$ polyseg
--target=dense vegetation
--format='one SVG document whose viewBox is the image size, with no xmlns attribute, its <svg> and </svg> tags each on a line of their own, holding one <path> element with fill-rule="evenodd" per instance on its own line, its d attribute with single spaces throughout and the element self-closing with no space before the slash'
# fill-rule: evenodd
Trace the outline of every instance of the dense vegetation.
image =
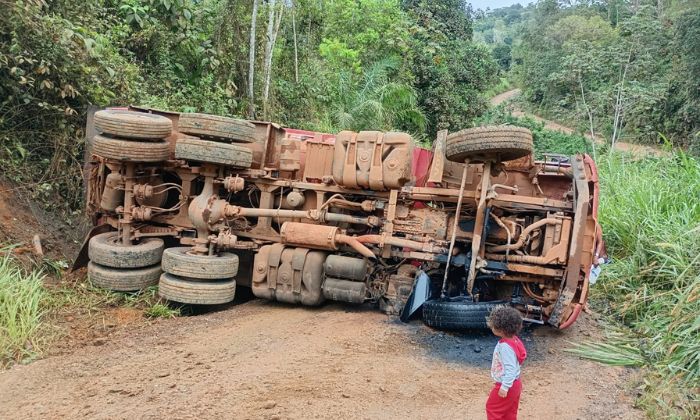
<svg viewBox="0 0 700 420">
<path fill-rule="evenodd" d="M 475 24 L 475 39 L 488 44 L 502 71 L 522 86 L 526 103 L 538 113 L 571 123 L 583 131 L 600 133 L 613 142 L 622 139 L 650 143 L 660 143 L 668 139 L 678 146 L 690 146 L 697 155 L 700 151 L 700 3 L 696 0 L 645 0 L 569 1 L 543 0 L 525 7 L 517 5 L 485 13 Z"/>
<path fill-rule="evenodd" d="M 697 391 L 700 384 L 700 202 L 700 162 L 681 151 L 669 156 L 632 161 L 628 155 L 607 154 L 597 163 L 601 174 L 602 199 L 600 213 L 607 246 L 613 260 L 594 289 L 594 296 L 603 300 L 599 302 L 614 319 L 631 328 L 624 336 L 611 336 L 607 343 L 611 347 L 594 349 L 593 356 L 610 357 L 614 360 L 627 359 L 624 364 L 645 366 L 649 373 L 643 386 L 642 405 L 655 418 L 673 415 L 696 419 L 700 412 Z"/>
<path fill-rule="evenodd" d="M 36 181 L 35 194 L 55 198 L 52 203 L 65 209 L 81 207 L 79 183 L 86 109 L 91 104 L 102 106 L 133 103 L 180 111 L 197 111 L 276 121 L 291 126 L 333 132 L 342 129 L 399 129 L 414 133 L 419 140 L 430 140 L 438 128 L 463 129 L 487 108 L 483 93 L 495 80 L 497 66 L 487 48 L 473 44 L 471 13 L 464 0 L 433 2 L 414 0 L 255 1 L 219 0 L 89 0 L 78 2 L 63 0 L 0 0 L 0 158 L 7 163 L 1 172 L 16 181 Z"/>
</svg>

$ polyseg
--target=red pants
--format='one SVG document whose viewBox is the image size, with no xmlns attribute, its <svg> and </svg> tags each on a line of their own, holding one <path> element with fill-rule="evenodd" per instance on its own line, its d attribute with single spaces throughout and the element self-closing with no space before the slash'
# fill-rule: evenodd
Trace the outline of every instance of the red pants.
<svg viewBox="0 0 700 420">
<path fill-rule="evenodd" d="M 487 420 L 516 420 L 521 392 L 522 390 L 522 384 L 520 379 L 516 379 L 509 390 L 505 398 L 499 397 L 498 393 L 501 383 L 496 383 L 490 393 L 486 403 Z"/>
</svg>

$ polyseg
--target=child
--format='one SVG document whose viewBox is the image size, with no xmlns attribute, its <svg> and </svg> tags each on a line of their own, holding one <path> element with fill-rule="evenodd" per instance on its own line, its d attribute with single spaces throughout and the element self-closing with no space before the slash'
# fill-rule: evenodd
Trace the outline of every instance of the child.
<svg viewBox="0 0 700 420">
<path fill-rule="evenodd" d="M 516 420 L 522 386 L 520 378 L 520 367 L 527 355 L 526 350 L 522 342 L 517 336 L 522 327 L 522 317 L 516 309 L 504 306 L 495 308 L 491 313 L 487 321 L 488 325 L 496 336 L 501 338 L 494 349 L 491 370 L 491 375 L 495 383 L 486 403 L 487 420 Z"/>
</svg>

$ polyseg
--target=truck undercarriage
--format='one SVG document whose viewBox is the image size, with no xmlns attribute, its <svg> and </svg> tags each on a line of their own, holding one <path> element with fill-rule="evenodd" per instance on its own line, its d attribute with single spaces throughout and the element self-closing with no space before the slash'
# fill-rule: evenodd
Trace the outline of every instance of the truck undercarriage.
<svg viewBox="0 0 700 420">
<path fill-rule="evenodd" d="M 96 112 L 88 121 L 89 148 L 86 165 L 87 210 L 96 224 L 74 266 L 87 265 L 92 282 L 105 288 L 128 291 L 158 284 L 160 295 L 171 301 L 192 304 L 217 304 L 232 301 L 237 287 L 249 287 L 258 298 L 304 305 L 318 305 L 328 300 L 356 303 L 374 302 L 386 313 L 406 316 L 422 305 L 425 323 L 440 328 L 485 327 L 485 316 L 495 305 L 512 304 L 530 321 L 565 328 L 573 322 L 587 299 L 589 272 L 603 246 L 597 221 L 598 183 L 595 165 L 588 155 L 567 157 L 546 155 L 544 161 L 532 161 L 532 137 L 528 130 L 507 126 L 473 128 L 454 133 L 439 132 L 432 151 L 417 148 L 409 134 L 393 132 L 339 132 L 336 136 L 283 128 L 271 123 L 245 121 L 200 114 L 182 114 L 139 108 Z"/>
</svg>

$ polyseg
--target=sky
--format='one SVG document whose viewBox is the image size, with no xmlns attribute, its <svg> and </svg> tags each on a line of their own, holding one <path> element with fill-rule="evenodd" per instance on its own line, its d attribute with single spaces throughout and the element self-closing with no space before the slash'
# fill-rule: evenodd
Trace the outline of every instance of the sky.
<svg viewBox="0 0 700 420">
<path fill-rule="evenodd" d="M 518 3 L 525 5 L 534 1 L 532 0 L 477 0 L 467 0 L 472 6 L 474 10 L 479 9 L 486 9 L 486 7 L 493 9 L 512 5 Z"/>
</svg>

